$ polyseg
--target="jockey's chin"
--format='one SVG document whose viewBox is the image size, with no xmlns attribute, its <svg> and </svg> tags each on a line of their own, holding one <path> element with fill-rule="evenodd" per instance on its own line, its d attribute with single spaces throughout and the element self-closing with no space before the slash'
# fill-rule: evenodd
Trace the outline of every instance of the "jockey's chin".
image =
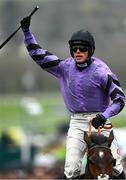
<svg viewBox="0 0 126 180">
<path fill-rule="evenodd" d="M 81 64 L 86 62 L 87 60 L 87 58 L 85 58 L 82 56 L 76 56 L 75 59 L 76 63 Z"/>
</svg>

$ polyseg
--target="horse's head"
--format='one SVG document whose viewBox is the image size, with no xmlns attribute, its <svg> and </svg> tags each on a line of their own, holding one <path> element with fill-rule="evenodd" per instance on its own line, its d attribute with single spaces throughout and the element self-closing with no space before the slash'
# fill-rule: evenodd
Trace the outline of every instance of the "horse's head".
<svg viewBox="0 0 126 180">
<path fill-rule="evenodd" d="M 88 150 L 87 161 L 87 165 L 86 170 L 87 178 L 104 179 L 108 179 L 112 177 L 113 166 L 114 164 L 114 159 L 112 155 L 110 147 L 112 142 L 114 138 L 113 132 L 112 130 L 109 136 L 110 137 L 107 137 L 101 134 L 93 133 L 89 136 L 88 135 L 85 131 L 85 134 L 84 139 L 87 144 Z"/>
</svg>

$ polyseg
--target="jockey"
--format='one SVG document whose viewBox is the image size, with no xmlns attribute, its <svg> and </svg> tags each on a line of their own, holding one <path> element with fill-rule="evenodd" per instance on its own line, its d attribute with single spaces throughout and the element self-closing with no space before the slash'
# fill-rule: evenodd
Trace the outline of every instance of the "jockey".
<svg viewBox="0 0 126 180">
<path fill-rule="evenodd" d="M 30 18 L 26 17 L 21 21 L 21 25 L 24 35 L 25 45 L 29 53 L 32 58 L 40 67 L 53 75 L 59 79 L 60 83 L 61 91 L 66 107 L 70 111 L 71 115 L 70 123 L 67 137 L 66 148 L 66 156 L 64 172 L 64 177 L 67 179 L 74 179 L 79 177 L 81 169 L 82 161 L 83 156 L 86 150 L 86 142 L 84 142 L 84 131 L 88 131 L 88 124 L 91 119 L 92 121 L 93 131 L 97 130 L 99 126 L 103 126 L 102 131 L 107 137 L 112 130 L 112 126 L 109 118 L 118 114 L 123 108 L 125 104 L 125 97 L 124 93 L 116 76 L 104 62 L 98 58 L 93 56 L 95 49 L 95 43 L 94 38 L 90 32 L 82 30 L 75 32 L 70 39 L 68 43 L 69 43 L 70 52 L 71 56 L 64 60 L 59 59 L 57 56 L 42 48 L 37 42 L 29 27 L 30 27 Z M 111 147 L 112 153 L 115 159 L 116 159 L 116 163 L 113 171 L 117 179 L 121 179 L 125 178 L 122 165 L 116 138 L 114 138 Z M 108 124 L 110 128 L 105 128 Z M 111 98 L 111 104 L 109 103 Z"/>
</svg>

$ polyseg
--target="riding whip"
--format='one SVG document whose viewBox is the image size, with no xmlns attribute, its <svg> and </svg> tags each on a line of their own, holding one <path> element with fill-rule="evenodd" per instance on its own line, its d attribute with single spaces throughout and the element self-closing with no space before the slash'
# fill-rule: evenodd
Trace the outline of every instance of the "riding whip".
<svg viewBox="0 0 126 180">
<path fill-rule="evenodd" d="M 4 42 L 0 45 L 0 49 L 2 49 L 2 47 L 6 45 L 9 40 L 20 30 L 21 26 L 19 26 L 16 31 L 13 32 Z M 29 16 L 30 18 L 39 8 L 39 6 L 36 6 L 33 10 Z"/>
</svg>

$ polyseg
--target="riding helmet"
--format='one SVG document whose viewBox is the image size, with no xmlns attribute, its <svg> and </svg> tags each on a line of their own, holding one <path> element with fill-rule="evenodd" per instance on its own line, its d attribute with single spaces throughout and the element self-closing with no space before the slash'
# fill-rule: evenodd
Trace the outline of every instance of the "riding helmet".
<svg viewBox="0 0 126 180">
<path fill-rule="evenodd" d="M 68 42 L 70 46 L 70 52 L 73 58 L 73 53 L 71 48 L 76 45 L 81 45 L 88 46 L 89 50 L 88 51 L 88 56 L 90 57 L 94 54 L 95 48 L 95 42 L 94 38 L 90 32 L 88 31 L 84 31 L 83 29 L 81 30 L 80 30 L 74 33 L 73 34 L 71 37 L 71 38 Z"/>
</svg>

